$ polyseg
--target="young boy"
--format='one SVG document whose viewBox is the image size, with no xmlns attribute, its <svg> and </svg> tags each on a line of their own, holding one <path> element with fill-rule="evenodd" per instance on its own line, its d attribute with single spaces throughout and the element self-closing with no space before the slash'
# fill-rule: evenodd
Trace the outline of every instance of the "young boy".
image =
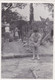
<svg viewBox="0 0 55 80">
<path fill-rule="evenodd" d="M 8 41 L 9 43 L 10 31 L 10 24 L 5 22 L 5 41 Z"/>
<path fill-rule="evenodd" d="M 33 58 L 34 60 L 36 55 L 37 55 L 37 59 L 41 59 L 39 57 L 38 50 L 40 45 L 41 35 L 38 31 L 39 30 L 34 30 L 30 38 L 30 44 L 31 42 L 30 46 L 31 44 L 33 51 Z"/>
<path fill-rule="evenodd" d="M 19 37 L 18 30 L 17 26 L 15 29 L 15 40 L 17 41 Z"/>
</svg>

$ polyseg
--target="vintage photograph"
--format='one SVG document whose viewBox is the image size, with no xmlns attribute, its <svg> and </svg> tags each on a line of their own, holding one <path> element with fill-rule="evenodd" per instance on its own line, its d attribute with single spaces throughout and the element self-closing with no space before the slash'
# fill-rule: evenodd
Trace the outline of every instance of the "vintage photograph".
<svg viewBox="0 0 55 80">
<path fill-rule="evenodd" d="M 53 79 L 53 36 L 54 28 L 53 30 L 54 24 L 54 4 L 52 3 L 17 3 L 19 2 L 15 3 L 14 2 L 12 3 L 1 3 L 1 78 L 4 79 L 9 79 L 7 78 L 12 79 Z"/>
</svg>

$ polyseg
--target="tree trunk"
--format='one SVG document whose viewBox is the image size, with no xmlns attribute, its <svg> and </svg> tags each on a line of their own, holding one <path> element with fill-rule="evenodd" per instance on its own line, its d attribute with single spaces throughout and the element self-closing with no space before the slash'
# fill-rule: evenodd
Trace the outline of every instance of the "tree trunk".
<svg viewBox="0 0 55 80">
<path fill-rule="evenodd" d="M 33 10 L 33 3 L 30 3 L 30 25 L 34 19 Z"/>
</svg>

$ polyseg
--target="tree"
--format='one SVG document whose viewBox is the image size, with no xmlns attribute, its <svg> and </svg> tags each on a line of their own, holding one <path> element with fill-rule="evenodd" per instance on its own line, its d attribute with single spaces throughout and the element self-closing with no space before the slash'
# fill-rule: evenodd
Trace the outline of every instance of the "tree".
<svg viewBox="0 0 55 80">
<path fill-rule="evenodd" d="M 44 3 L 43 2 L 44 6 L 48 7 L 49 12 L 51 12 L 50 16 L 51 14 L 53 19 L 54 15 L 54 4 L 52 3 Z"/>
<path fill-rule="evenodd" d="M 21 9 L 24 9 L 27 4 L 28 3 L 14 3 L 15 7 L 17 7 Z"/>
<path fill-rule="evenodd" d="M 33 3 L 30 3 L 30 25 L 34 19 L 33 10 Z"/>
</svg>

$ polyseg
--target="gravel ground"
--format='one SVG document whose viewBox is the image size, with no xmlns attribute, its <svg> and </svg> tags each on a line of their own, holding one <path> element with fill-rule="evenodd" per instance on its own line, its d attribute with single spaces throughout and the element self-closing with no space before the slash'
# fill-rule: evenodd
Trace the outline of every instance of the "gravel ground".
<svg viewBox="0 0 55 80">
<path fill-rule="evenodd" d="M 1 77 L 3 78 L 7 78 L 18 79 L 22 78 L 20 79 L 52 79 L 53 77 L 53 57 L 49 56 L 44 56 L 46 57 L 42 56 L 44 57 L 40 56 L 40 60 L 35 59 L 35 61 L 34 59 L 33 61 L 31 57 L 21 58 L 5 59 L 2 59 L 2 62 L 1 69 L 2 67 L 1 74 L 2 72 Z"/>
<path fill-rule="evenodd" d="M 19 57 L 15 58 L 6 58 L 8 59 L 4 58 L 3 57 L 1 64 L 2 62 L 1 67 L 1 77 L 4 78 L 21 79 L 19 78 L 24 79 L 52 79 L 53 77 L 53 56 L 48 56 L 51 55 L 53 55 L 53 45 L 49 43 L 46 43 L 46 44 L 45 48 L 44 46 L 40 46 L 39 51 L 40 54 L 43 54 L 46 56 L 40 56 L 40 60 L 34 59 L 36 60 L 32 60 L 32 57 L 28 57 L 18 58 Z M 19 42 L 14 42 L 4 43 L 2 51 L 2 56 L 8 56 L 9 57 L 10 56 L 19 55 L 23 56 L 21 55 L 27 55 L 28 54 L 29 55 L 33 53 L 30 53 L 29 48 L 28 50 L 25 46 L 24 48 L 23 45 L 21 41 L 20 42 L 18 41 Z M 50 54 L 49 55 L 45 55 L 46 54 Z"/>
</svg>

